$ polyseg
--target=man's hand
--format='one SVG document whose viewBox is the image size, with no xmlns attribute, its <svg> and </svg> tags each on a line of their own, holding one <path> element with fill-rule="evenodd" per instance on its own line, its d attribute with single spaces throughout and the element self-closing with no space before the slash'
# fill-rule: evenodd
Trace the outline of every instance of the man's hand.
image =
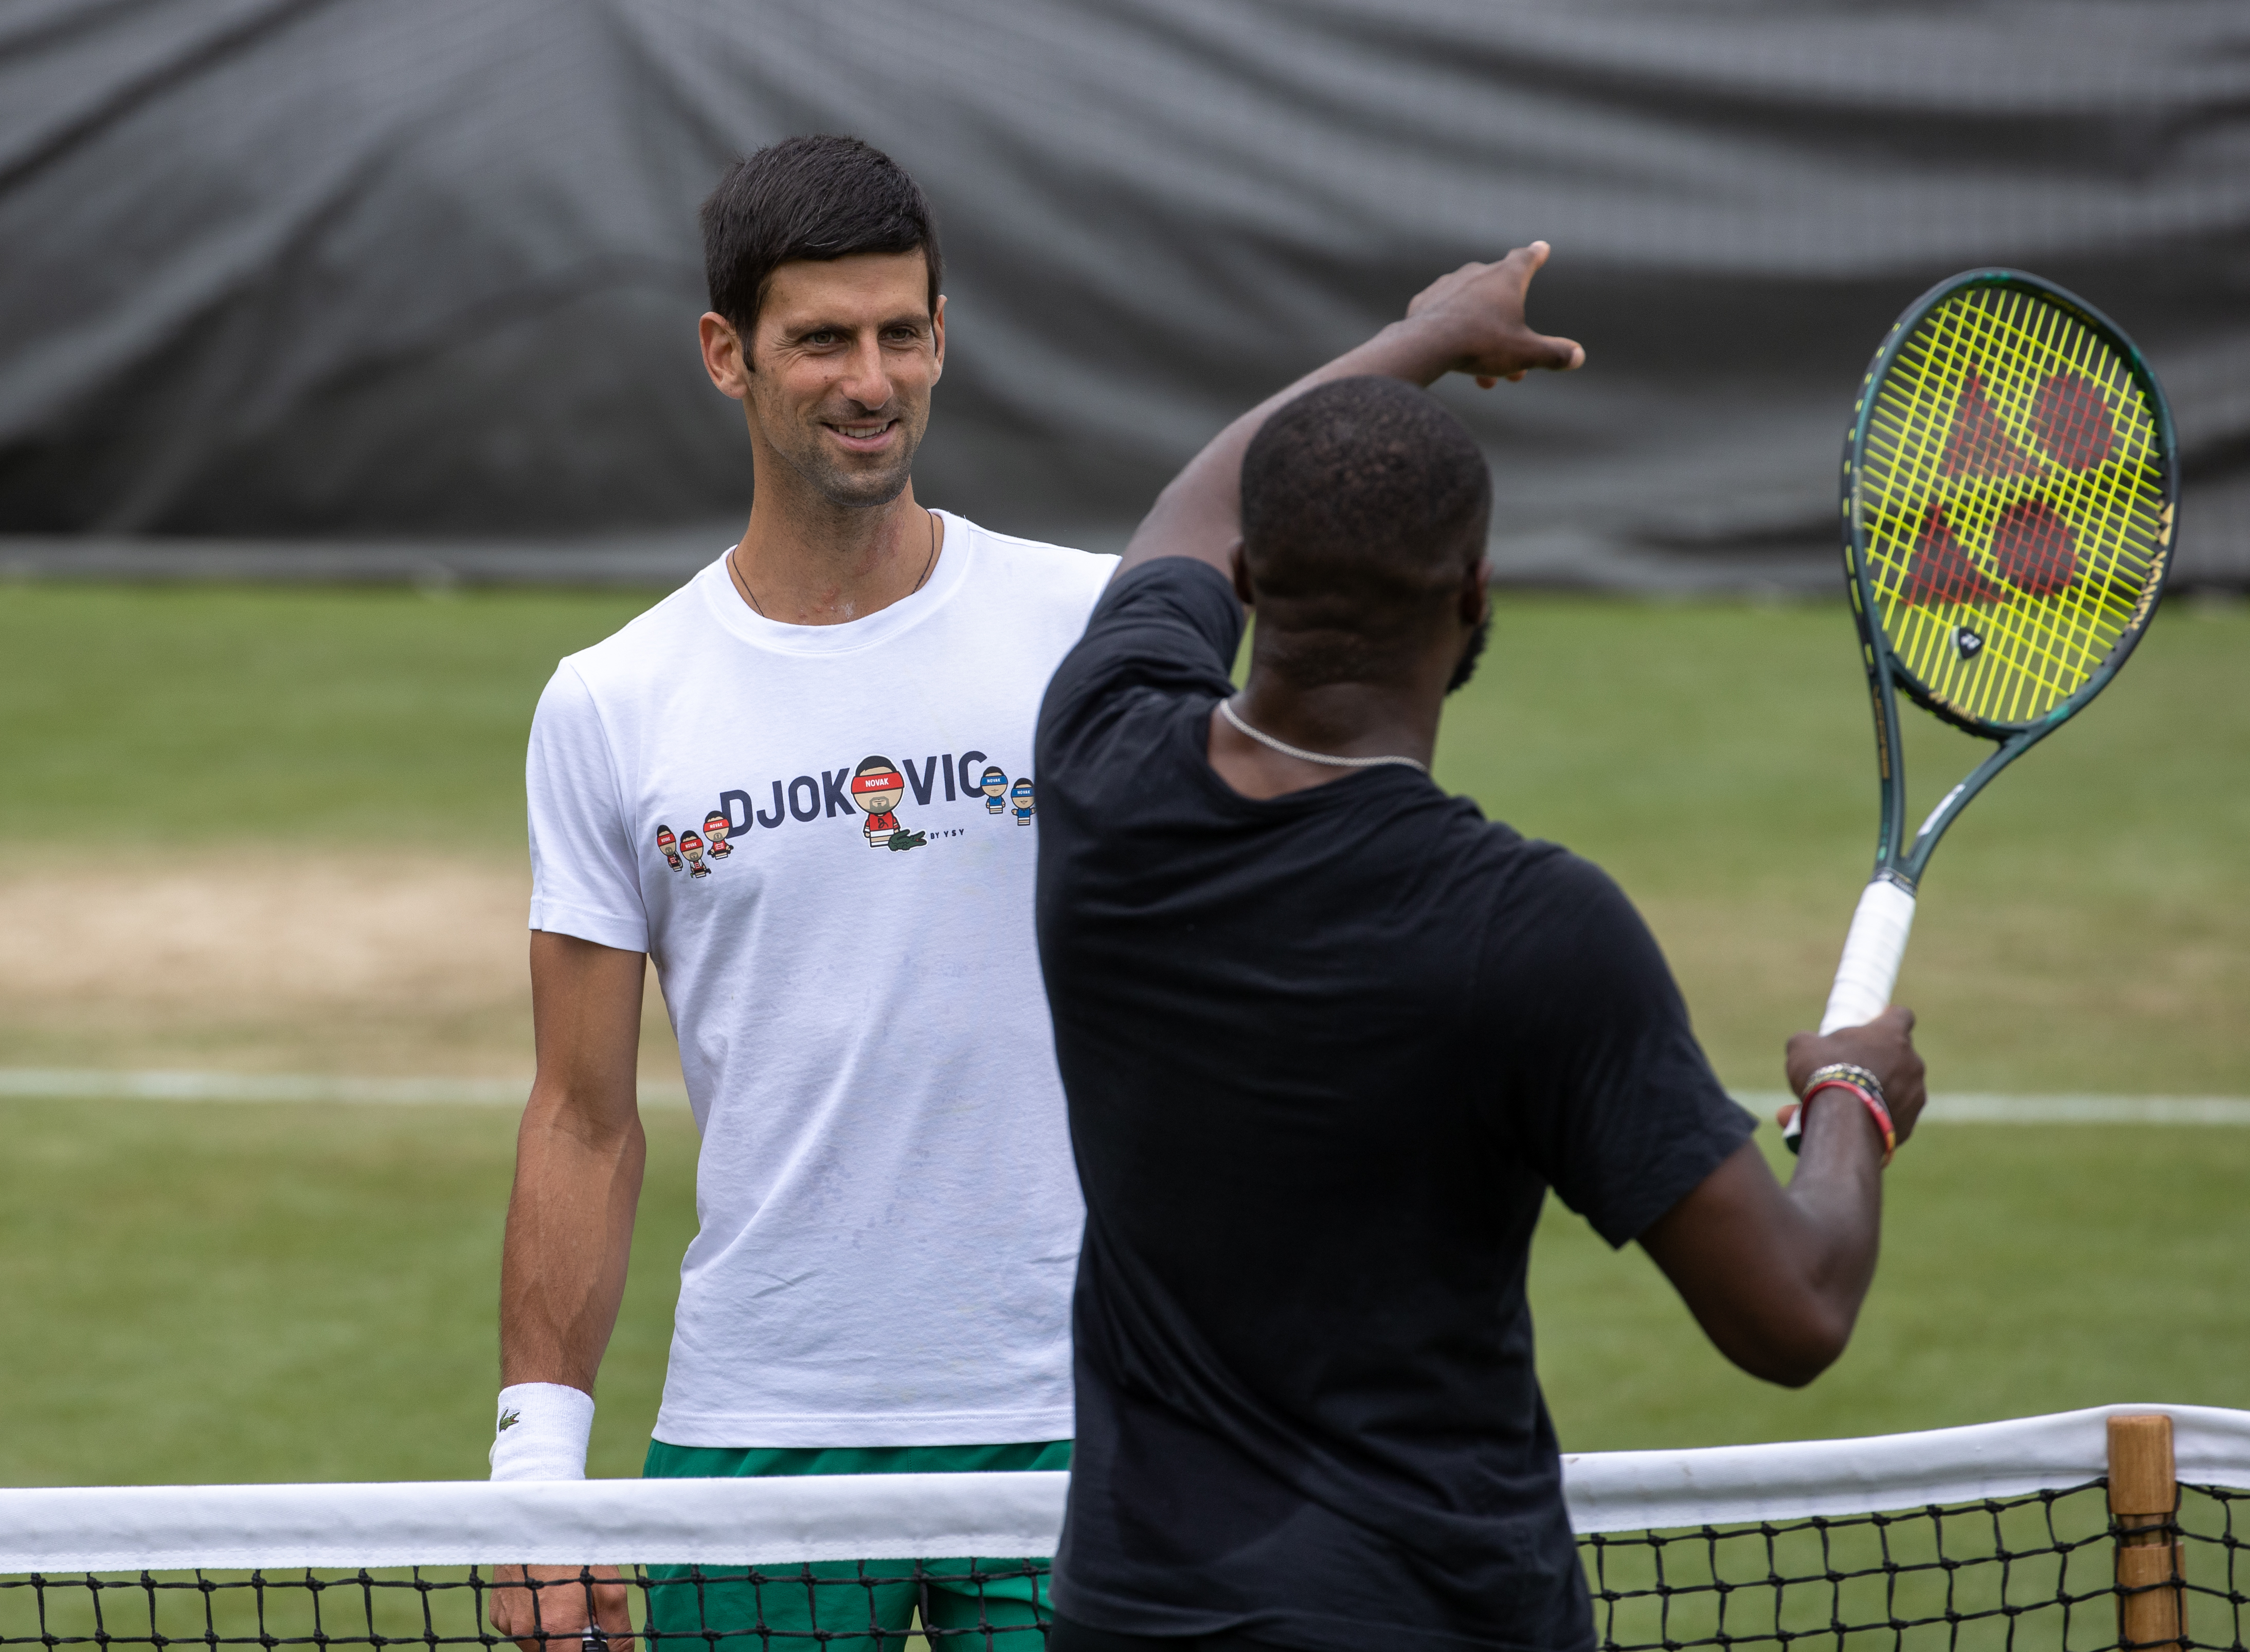
<svg viewBox="0 0 2250 1652">
<path fill-rule="evenodd" d="M 488 1614 L 494 1631 L 515 1640 L 521 1652 L 581 1652 L 590 1623 L 598 1626 L 612 1652 L 633 1652 L 626 1590 L 614 1566 L 504 1566 L 496 1567 Z M 523 1586 L 528 1578 L 535 1587 Z"/>
<path fill-rule="evenodd" d="M 1786 1045 L 1785 1067 L 1791 1094 L 1800 1096 L 1812 1071 L 1837 1061 L 1859 1065 L 1874 1073 L 1881 1085 L 1899 1144 L 1906 1143 L 1926 1102 L 1924 1064 L 1912 1043 L 1913 1011 L 1895 1004 L 1866 1025 L 1842 1028 L 1829 1035 L 1800 1031 Z"/>
<path fill-rule="evenodd" d="M 1494 263 L 1469 263 L 1434 281 L 1408 305 L 1408 320 L 1432 329 L 1446 342 L 1443 370 L 1474 374 L 1480 388 L 1491 389 L 1499 380 L 1520 381 L 1529 370 L 1570 371 L 1584 363 L 1584 350 L 1575 341 L 1536 334 L 1524 323 L 1524 305 L 1531 280 L 1550 254 L 1549 244 L 1537 240 Z"/>
<path fill-rule="evenodd" d="M 1471 374 L 1487 390 L 1503 378 L 1514 381 L 1533 370 L 1569 370 L 1584 363 L 1584 351 L 1572 341 L 1537 335 L 1523 324 L 1524 297 L 1531 278 L 1549 254 L 1543 240 L 1513 252 L 1494 264 L 1468 264 L 1435 281 L 1411 301 L 1406 318 L 1390 323 L 1371 339 L 1295 382 L 1228 425 L 1167 487 L 1128 544 L 1118 574 L 1158 556 L 1185 556 L 1202 560 L 1232 578 L 1232 556 L 1240 536 L 1240 472 L 1243 457 L 1258 431 L 1275 411 L 1320 384 L 1357 376 L 1388 377 L 1425 387 L 1454 370 Z"/>
</svg>

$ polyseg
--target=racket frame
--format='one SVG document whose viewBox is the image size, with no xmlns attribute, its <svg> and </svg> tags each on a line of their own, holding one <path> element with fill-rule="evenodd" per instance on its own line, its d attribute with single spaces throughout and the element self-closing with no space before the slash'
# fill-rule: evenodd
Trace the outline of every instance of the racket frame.
<svg viewBox="0 0 2250 1652">
<path fill-rule="evenodd" d="M 1957 273 L 1928 290 L 1896 321 L 1865 374 L 1844 453 L 1840 493 L 1846 574 L 1875 726 L 1881 791 L 1876 866 L 1857 906 L 1820 1026 L 1823 1034 L 1871 1020 L 1888 1005 L 1911 929 L 1919 882 L 1935 847 L 1950 824 L 2001 770 L 2081 710 L 2122 667 L 2147 627 L 2171 571 L 2177 534 L 2178 475 L 2176 433 L 2168 401 L 2136 345 L 2101 311 L 2057 284 L 2022 271 L 1991 266 Z M 2033 720 L 2009 722 L 1977 718 L 1931 691 L 1894 653 L 1880 623 L 1858 484 L 1878 386 L 1925 316 L 1954 294 L 1979 287 L 2022 289 L 2073 315 L 2121 356 L 2151 411 L 2164 501 L 2149 573 L 2126 624 L 2108 655 L 2076 690 Z M 1917 704 L 1965 732 L 1996 742 L 1998 748 L 1942 798 L 1909 840 L 1907 828 L 1904 757 L 1895 692 L 1901 686 Z M 1802 1115 L 1791 1117 L 1784 1134 L 1793 1151 L 1798 1144 Z"/>
<path fill-rule="evenodd" d="M 2168 399 L 2136 343 L 2102 312 L 2060 285 L 2026 272 L 1995 266 L 1964 272 L 1932 287 L 1902 314 L 1869 364 L 1845 446 L 1839 493 L 1846 580 L 1874 713 L 1881 780 L 1881 820 L 1874 881 L 1889 882 L 1912 896 L 1944 830 L 2001 770 L 2085 707 L 2122 667 L 2144 633 L 2171 570 L 2178 525 L 2178 460 L 2176 434 Z M 1874 410 L 1874 391 L 1922 321 L 1937 306 L 1962 291 L 1980 286 L 2027 289 L 2071 313 L 2118 353 L 2150 404 L 2160 453 L 2164 494 L 2164 528 L 2148 578 L 2131 619 L 2110 653 L 2084 684 L 2042 715 L 2024 722 L 1998 722 L 1974 717 L 1937 696 L 1895 656 L 1880 625 L 1857 486 L 1862 452 Z M 1895 691 L 1901 687 L 1921 707 L 1964 732 L 1998 743 L 1998 749 L 1947 793 L 1908 840 L 1902 740 Z"/>
</svg>

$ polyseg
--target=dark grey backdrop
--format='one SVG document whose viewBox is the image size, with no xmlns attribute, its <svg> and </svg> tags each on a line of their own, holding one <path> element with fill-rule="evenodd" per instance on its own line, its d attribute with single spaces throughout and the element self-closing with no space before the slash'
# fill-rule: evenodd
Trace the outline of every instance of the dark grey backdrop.
<svg viewBox="0 0 2250 1652">
<path fill-rule="evenodd" d="M 1830 580 L 1835 472 L 1845 418 L 1867 355 L 1901 306 L 1936 278 L 1977 263 L 2019 264 L 2073 286 L 2142 339 L 2176 403 L 2187 466 L 2182 576 L 2250 582 L 2250 13 L 2243 0 L 2007 0 L 1941 4 L 1702 0 L 1507 5 L 1483 0 L 17 0 L 0 13 L 0 533 L 288 541 L 471 540 L 714 549 L 747 509 L 749 473 L 735 413 L 703 381 L 693 338 L 702 301 L 693 208 L 728 157 L 791 131 L 856 131 L 906 162 L 938 204 L 949 254 L 950 357 L 919 490 L 1007 531 L 1113 543 L 1172 469 L 1232 411 L 1374 328 L 1437 270 L 1543 235 L 1557 247 L 1533 319 L 1589 346 L 1584 374 L 1457 399 L 1492 451 L 1505 504 L 1495 553 L 1518 575 L 1630 585 Z"/>
</svg>

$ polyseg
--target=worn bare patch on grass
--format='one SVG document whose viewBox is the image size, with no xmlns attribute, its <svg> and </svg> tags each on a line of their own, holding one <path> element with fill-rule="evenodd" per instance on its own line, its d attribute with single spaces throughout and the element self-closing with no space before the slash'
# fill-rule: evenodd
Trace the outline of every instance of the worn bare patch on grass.
<svg viewBox="0 0 2250 1652">
<path fill-rule="evenodd" d="M 0 1065 L 513 1078 L 529 1075 L 531 1054 L 524 917 L 528 881 L 522 866 L 502 857 L 359 849 L 317 854 L 242 848 L 69 863 L 0 851 Z M 1942 881 L 1923 903 L 1899 992 L 1923 1017 L 1919 1035 L 1937 1084 L 1950 1090 L 2230 1094 L 2250 1091 L 2239 1006 L 2250 999 L 2250 909 L 2227 899 L 2197 902 L 2168 889 L 2148 900 L 1998 897 L 1957 876 Z M 1640 900 L 1680 978 L 1707 1047 L 1727 1082 L 1744 1089 L 1778 1089 L 1783 1039 L 1819 1017 L 1856 889 L 1786 878 L 1707 895 L 1656 893 Z M 644 1029 L 644 1079 L 676 1087 L 677 1054 L 652 977 Z"/>
<path fill-rule="evenodd" d="M 183 855 L 108 855 L 61 864 L 17 853 L 0 858 L 0 1064 L 487 1076 L 528 1075 L 532 1061 L 526 950 L 527 871 L 502 859 L 360 849 L 328 853 L 242 848 Z M 677 1057 L 653 991 L 645 1024 L 644 1074 L 676 1085 Z"/>
</svg>

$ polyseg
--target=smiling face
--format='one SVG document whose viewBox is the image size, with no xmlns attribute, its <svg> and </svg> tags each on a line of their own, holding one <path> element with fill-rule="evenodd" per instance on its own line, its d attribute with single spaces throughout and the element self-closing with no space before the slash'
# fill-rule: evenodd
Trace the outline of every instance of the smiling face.
<svg viewBox="0 0 2250 1652">
<path fill-rule="evenodd" d="M 704 831 L 708 842 L 714 847 L 723 844 L 727 840 L 730 823 L 725 815 L 714 811 L 707 816 Z"/>
<path fill-rule="evenodd" d="M 997 767 L 987 767 L 981 778 L 980 788 L 988 798 L 997 798 L 1004 795 L 1007 784 L 1006 775 Z"/>
<path fill-rule="evenodd" d="M 679 847 L 691 864 L 700 864 L 703 853 L 703 844 L 696 833 L 690 830 L 680 834 Z"/>
<path fill-rule="evenodd" d="M 704 317 L 706 363 L 721 391 L 743 400 L 754 439 L 777 466 L 832 506 L 859 509 L 888 504 L 907 487 L 914 455 L 927 426 L 931 391 L 943 364 L 943 300 L 929 309 L 928 266 L 920 250 L 894 254 L 857 254 L 830 261 L 794 260 L 774 270 L 749 338 L 742 340 L 715 315 Z"/>
</svg>

